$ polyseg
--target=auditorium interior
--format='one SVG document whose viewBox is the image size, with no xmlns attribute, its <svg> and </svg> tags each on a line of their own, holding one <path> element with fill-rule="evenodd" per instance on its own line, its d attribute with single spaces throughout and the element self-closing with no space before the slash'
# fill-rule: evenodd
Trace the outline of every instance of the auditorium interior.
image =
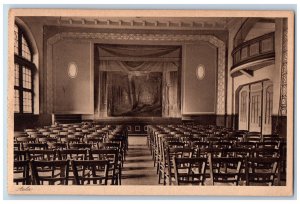
<svg viewBox="0 0 300 204">
<path fill-rule="evenodd" d="M 288 31 L 286 18 L 234 17 L 139 17 L 63 16 L 17 16 L 12 31 L 14 64 L 11 69 L 15 79 L 10 88 L 14 90 L 12 107 L 14 111 L 13 184 L 18 185 L 181 185 L 195 185 L 210 186 L 219 185 L 248 186 L 269 186 L 286 185 L 287 99 L 287 55 Z"/>
</svg>

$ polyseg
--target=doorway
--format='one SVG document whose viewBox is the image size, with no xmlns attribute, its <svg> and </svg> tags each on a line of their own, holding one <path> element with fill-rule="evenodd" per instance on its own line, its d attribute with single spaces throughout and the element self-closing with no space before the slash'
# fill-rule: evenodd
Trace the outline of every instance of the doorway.
<svg viewBox="0 0 300 204">
<path fill-rule="evenodd" d="M 247 130 L 253 132 L 259 132 L 263 134 L 272 134 L 272 122 L 273 100 L 273 85 L 270 80 L 261 81 L 249 84 L 243 86 L 239 91 L 238 98 L 239 96 L 238 104 L 239 108 L 238 113 L 239 111 L 239 130 Z"/>
</svg>

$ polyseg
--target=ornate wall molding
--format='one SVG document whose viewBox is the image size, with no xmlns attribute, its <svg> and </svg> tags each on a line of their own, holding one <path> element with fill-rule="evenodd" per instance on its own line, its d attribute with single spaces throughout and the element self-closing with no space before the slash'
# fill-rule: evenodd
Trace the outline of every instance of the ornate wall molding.
<svg viewBox="0 0 300 204">
<path fill-rule="evenodd" d="M 218 83 L 217 92 L 217 105 L 216 114 L 221 115 L 225 115 L 225 43 L 221 40 L 214 36 L 210 35 L 187 35 L 153 34 L 137 34 L 115 33 L 98 33 L 76 32 L 64 32 L 57 34 L 47 40 L 47 91 L 48 89 L 47 98 L 47 112 L 52 114 L 53 110 L 53 82 L 52 84 L 53 76 L 52 72 L 53 70 L 52 63 L 53 57 L 52 48 L 54 44 L 61 40 L 68 39 L 74 40 L 83 39 L 91 41 L 96 40 L 101 40 L 126 41 L 141 41 L 166 42 L 176 42 L 184 44 L 185 43 L 205 41 L 210 43 L 218 48 L 218 74 L 217 85 Z"/>
<path fill-rule="evenodd" d="M 281 75 L 281 82 L 280 86 L 281 90 L 280 106 L 280 114 L 285 116 L 287 113 L 287 62 L 288 52 L 287 48 L 288 42 L 288 35 L 287 22 L 285 19 L 283 22 L 283 26 L 282 45 L 282 56 Z"/>
</svg>

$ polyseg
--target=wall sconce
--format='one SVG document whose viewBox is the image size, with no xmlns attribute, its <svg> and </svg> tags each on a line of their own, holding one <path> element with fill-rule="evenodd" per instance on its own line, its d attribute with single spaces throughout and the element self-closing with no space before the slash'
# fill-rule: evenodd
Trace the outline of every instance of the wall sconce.
<svg viewBox="0 0 300 204">
<path fill-rule="evenodd" d="M 70 62 L 68 65 L 68 74 L 70 78 L 76 78 L 78 72 L 78 68 L 75 62 Z"/>
<path fill-rule="evenodd" d="M 205 69 L 204 65 L 200 64 L 196 69 L 196 75 L 199 80 L 202 80 L 205 76 Z"/>
</svg>

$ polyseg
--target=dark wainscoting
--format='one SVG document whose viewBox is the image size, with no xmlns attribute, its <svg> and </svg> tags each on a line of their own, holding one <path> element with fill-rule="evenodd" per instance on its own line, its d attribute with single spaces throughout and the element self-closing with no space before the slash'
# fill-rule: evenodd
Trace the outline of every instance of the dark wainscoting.
<svg viewBox="0 0 300 204">
<path fill-rule="evenodd" d="M 226 115 L 216 115 L 216 125 L 218 126 L 222 126 L 226 127 L 226 122 L 227 118 Z"/>
<path fill-rule="evenodd" d="M 214 115 L 210 114 L 212 115 L 186 115 L 182 116 L 182 120 L 187 122 L 191 122 L 194 121 L 204 125 L 217 125 L 217 121 L 216 117 L 218 116 Z"/>
<path fill-rule="evenodd" d="M 287 120 L 286 116 L 272 116 L 272 131 L 273 133 L 277 133 L 282 137 L 286 137 L 287 131 Z M 233 114 L 231 115 L 227 115 L 226 118 L 226 127 L 231 128 L 235 130 L 239 129 L 238 128 L 238 116 L 237 114 Z"/>
<path fill-rule="evenodd" d="M 282 137 L 286 138 L 287 136 L 287 117 L 285 116 L 272 116 L 272 132 L 277 133 Z"/>
<path fill-rule="evenodd" d="M 235 130 L 238 129 L 238 115 L 234 114 L 229 114 L 231 115 L 226 115 L 225 118 L 226 118 L 225 122 L 225 126 L 228 128 L 231 128 Z"/>
<path fill-rule="evenodd" d="M 40 127 L 43 126 L 52 124 L 51 123 L 51 115 L 49 114 L 42 114 L 38 115 L 28 114 L 15 114 L 14 117 L 14 130 L 17 131 L 24 131 L 24 129 Z"/>
<path fill-rule="evenodd" d="M 38 126 L 38 115 L 28 115 L 24 114 L 24 115 L 15 114 L 14 119 L 14 130 L 17 131 L 22 131 L 26 128 L 34 128 Z"/>
<path fill-rule="evenodd" d="M 54 117 L 54 121 L 60 123 L 80 123 L 82 120 L 82 115 L 78 114 L 55 114 Z"/>
<path fill-rule="evenodd" d="M 146 135 L 147 133 L 147 125 L 154 124 L 171 124 L 180 123 L 182 122 L 181 118 L 162 118 L 158 117 L 144 118 L 136 117 L 130 118 L 116 118 L 118 117 L 114 118 L 99 119 L 92 121 L 101 124 L 109 124 L 116 125 L 120 124 L 125 125 L 127 126 L 129 135 L 134 135 L 136 136 L 141 135 Z"/>
</svg>

